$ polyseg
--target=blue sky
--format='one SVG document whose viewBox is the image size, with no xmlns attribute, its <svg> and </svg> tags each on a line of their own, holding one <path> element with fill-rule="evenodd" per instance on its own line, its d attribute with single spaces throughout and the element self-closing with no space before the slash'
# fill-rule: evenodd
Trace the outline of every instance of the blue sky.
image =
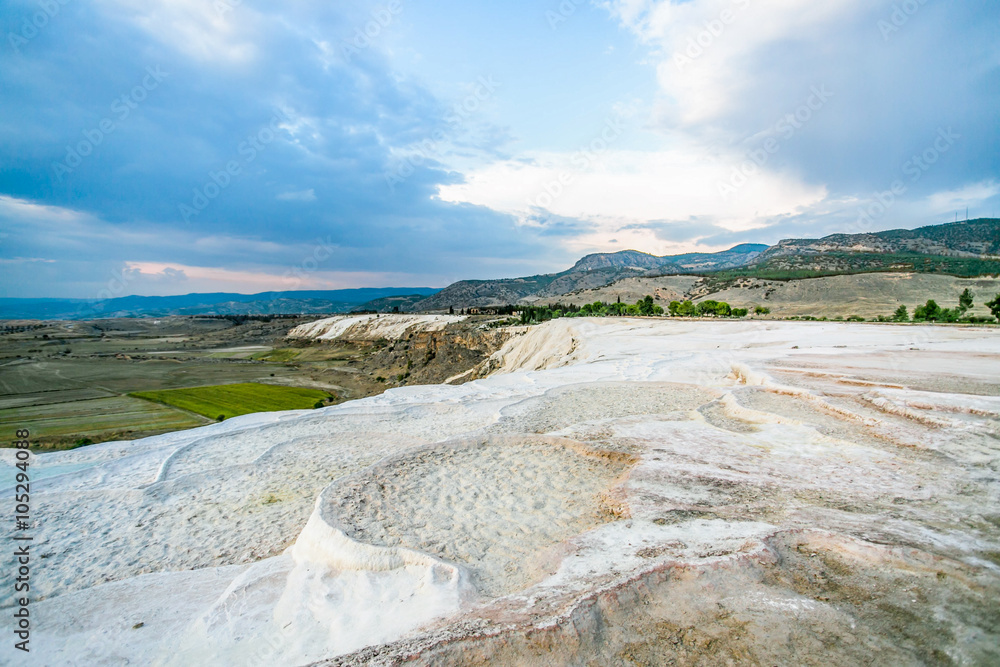
<svg viewBox="0 0 1000 667">
<path fill-rule="evenodd" d="M 0 296 L 97 298 L 111 295 L 447 284 L 457 279 L 501 277 L 561 270 L 587 252 L 633 248 L 658 254 L 725 249 L 735 243 L 944 223 L 969 206 L 972 216 L 1000 216 L 1000 46 L 1000 7 L 995 2 L 744 0 L 635 0 L 481 3 L 438 1 L 265 3 L 247 0 L 8 0 L 0 10 Z"/>
</svg>

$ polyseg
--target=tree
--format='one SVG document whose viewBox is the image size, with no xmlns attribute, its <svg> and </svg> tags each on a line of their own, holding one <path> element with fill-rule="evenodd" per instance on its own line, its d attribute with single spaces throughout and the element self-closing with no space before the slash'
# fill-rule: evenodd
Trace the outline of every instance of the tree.
<svg viewBox="0 0 1000 667">
<path fill-rule="evenodd" d="M 689 317 L 697 315 L 697 308 L 691 300 L 686 300 L 681 303 L 679 314 L 682 316 L 687 316 Z"/>
<path fill-rule="evenodd" d="M 915 308 L 913 316 L 913 322 L 934 321 L 941 320 L 942 310 L 934 300 L 928 300 L 925 305 Z"/>
<path fill-rule="evenodd" d="M 910 319 L 905 305 L 900 305 L 893 314 L 892 321 L 897 322 L 908 322 Z"/>
<path fill-rule="evenodd" d="M 959 298 L 959 309 L 963 315 L 967 311 L 973 307 L 973 299 L 974 295 L 969 288 L 965 288 Z"/>
<path fill-rule="evenodd" d="M 770 308 L 757 305 L 754 309 L 754 314 L 759 315 L 766 315 L 771 313 Z"/>
<path fill-rule="evenodd" d="M 997 294 L 995 298 L 991 301 L 986 303 L 986 307 L 990 309 L 992 315 L 1000 321 L 1000 294 Z"/>
<path fill-rule="evenodd" d="M 675 300 L 670 302 L 668 306 L 668 310 L 671 316 L 678 316 L 681 305 L 681 302 Z"/>
<path fill-rule="evenodd" d="M 700 316 L 704 316 L 710 314 L 714 315 L 719 302 L 712 300 L 706 300 L 701 302 L 697 306 L 697 314 Z"/>
<path fill-rule="evenodd" d="M 715 309 L 715 315 L 722 317 L 730 317 L 732 310 L 729 304 L 725 302 L 717 302 Z"/>
<path fill-rule="evenodd" d="M 748 313 L 750 311 L 746 308 L 733 308 L 731 312 L 731 316 L 740 318 L 745 317 Z"/>
<path fill-rule="evenodd" d="M 641 314 L 646 316 L 653 315 L 655 305 L 652 295 L 648 295 L 636 304 Z"/>
</svg>

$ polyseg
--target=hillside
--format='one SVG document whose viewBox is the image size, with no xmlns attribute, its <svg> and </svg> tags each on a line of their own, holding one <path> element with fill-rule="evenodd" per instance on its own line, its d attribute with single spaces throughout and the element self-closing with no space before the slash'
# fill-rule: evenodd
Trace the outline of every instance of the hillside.
<svg viewBox="0 0 1000 667">
<path fill-rule="evenodd" d="M 1000 259 L 1000 219 L 978 219 L 969 221 L 922 227 L 913 230 L 899 229 L 873 233 L 857 234 L 835 234 L 819 239 L 786 239 L 766 250 L 757 260 L 763 263 L 778 257 L 793 255 L 813 255 L 832 252 L 888 253 L 908 253 L 989 259 Z"/>
<path fill-rule="evenodd" d="M 569 293 L 601 287 L 626 278 L 655 275 L 675 275 L 693 271 L 713 271 L 748 265 L 768 247 L 757 244 L 742 244 L 731 249 L 716 253 L 694 253 L 660 257 L 633 250 L 587 255 L 566 271 L 520 278 L 477 281 L 461 281 L 453 284 L 433 296 L 413 304 L 411 310 L 438 310 L 450 308 L 483 307 L 518 303 L 556 297 Z"/>
<path fill-rule="evenodd" d="M 857 315 L 867 319 L 889 315 L 900 305 L 905 305 L 911 313 L 916 306 L 932 299 L 944 307 L 954 306 L 963 289 L 969 288 L 974 294 L 975 305 L 969 314 L 988 317 L 989 312 L 983 304 L 1000 292 L 1000 277 L 963 278 L 942 274 L 877 272 L 819 277 L 795 280 L 777 280 L 743 277 L 723 280 L 715 277 L 681 276 L 641 277 L 625 279 L 599 288 L 563 295 L 554 300 L 565 304 L 581 305 L 598 301 L 634 303 L 646 295 L 652 295 L 658 304 L 666 308 L 670 301 L 690 299 L 696 302 L 708 299 L 728 302 L 732 307 L 751 308 L 759 305 L 770 309 L 772 318 L 807 316 L 833 318 Z"/>
<path fill-rule="evenodd" d="M 763 244 L 742 244 L 725 251 L 714 253 L 690 253 L 660 257 L 633 250 L 620 251 L 615 253 L 600 253 L 588 255 L 578 261 L 570 271 L 586 271 L 604 268 L 626 268 L 652 270 L 665 274 L 677 274 L 686 271 L 708 271 L 739 267 L 751 263 L 769 247 Z"/>
<path fill-rule="evenodd" d="M 410 304 L 409 311 L 425 311 L 542 302 L 579 303 L 603 288 L 624 281 L 660 276 L 697 275 L 728 279 L 744 277 L 772 280 L 790 280 L 835 275 L 878 272 L 939 274 L 967 278 L 1000 274 L 1000 219 L 978 219 L 970 221 L 929 226 L 911 230 L 900 229 L 867 234 L 835 234 L 819 239 L 786 239 L 771 247 L 758 244 L 742 244 L 721 252 L 657 256 L 634 250 L 586 255 L 565 272 L 519 278 L 477 281 L 459 281 L 430 297 Z M 608 294 L 633 301 L 631 290 L 608 290 Z"/>
</svg>

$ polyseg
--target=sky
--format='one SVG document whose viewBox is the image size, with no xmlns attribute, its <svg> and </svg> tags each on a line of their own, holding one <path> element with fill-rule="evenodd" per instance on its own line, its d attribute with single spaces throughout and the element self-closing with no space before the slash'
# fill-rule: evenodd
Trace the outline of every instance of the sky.
<svg viewBox="0 0 1000 667">
<path fill-rule="evenodd" d="M 456 280 L 508 277 L 563 270 L 586 253 L 634 249 L 657 254 L 723 250 L 740 243 L 917 227 L 972 217 L 1000 217 L 1000 3 L 990 0 L 950 3 L 939 0 L 508 0 L 502 3 L 412 0 L 266 3 L 255 0 L 3 0 L 0 17 L 0 297 L 106 298 L 116 296 L 393 286 L 443 287 Z"/>
</svg>

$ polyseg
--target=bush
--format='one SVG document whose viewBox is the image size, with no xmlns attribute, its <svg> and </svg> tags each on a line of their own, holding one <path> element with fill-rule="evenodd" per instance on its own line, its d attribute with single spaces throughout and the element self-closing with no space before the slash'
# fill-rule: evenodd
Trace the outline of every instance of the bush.
<svg viewBox="0 0 1000 667">
<path fill-rule="evenodd" d="M 754 314 L 759 315 L 767 315 L 771 313 L 770 308 L 761 306 L 754 306 Z"/>
<path fill-rule="evenodd" d="M 226 418 L 224 414 L 221 414 L 217 416 L 216 419 L 217 422 L 221 422 L 225 420 Z"/>
</svg>

